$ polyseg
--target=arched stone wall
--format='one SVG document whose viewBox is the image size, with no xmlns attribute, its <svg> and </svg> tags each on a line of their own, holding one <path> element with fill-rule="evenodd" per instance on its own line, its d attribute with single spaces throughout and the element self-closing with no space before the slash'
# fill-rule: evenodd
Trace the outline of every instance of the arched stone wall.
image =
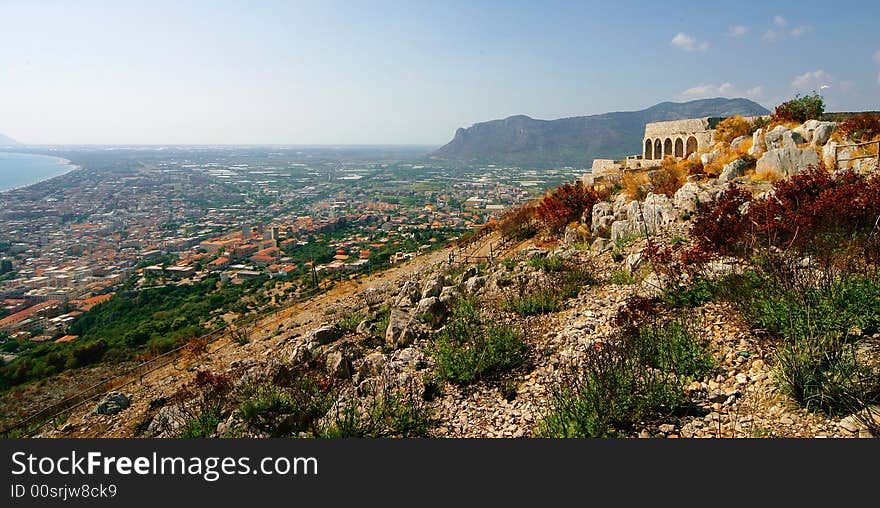
<svg viewBox="0 0 880 508">
<path fill-rule="evenodd" d="M 646 139 L 644 144 L 644 148 L 643 159 L 648 160 L 653 158 L 653 143 L 651 139 Z"/>
<path fill-rule="evenodd" d="M 691 136 L 687 138 L 686 145 L 685 157 L 686 157 L 697 151 L 698 147 L 698 142 L 695 136 Z"/>
<path fill-rule="evenodd" d="M 681 138 L 677 138 L 675 141 L 674 146 L 674 156 L 678 158 L 682 158 L 684 155 L 684 144 Z"/>
<path fill-rule="evenodd" d="M 663 156 L 672 155 L 672 151 L 673 147 L 671 138 L 666 138 L 663 145 Z"/>
<path fill-rule="evenodd" d="M 656 139 L 654 142 L 654 159 L 662 159 L 662 143 L 660 139 Z"/>
</svg>

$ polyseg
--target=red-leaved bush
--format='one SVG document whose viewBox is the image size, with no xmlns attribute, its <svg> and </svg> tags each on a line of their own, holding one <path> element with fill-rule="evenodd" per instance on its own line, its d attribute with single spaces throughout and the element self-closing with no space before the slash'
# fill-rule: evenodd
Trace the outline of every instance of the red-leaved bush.
<svg viewBox="0 0 880 508">
<path fill-rule="evenodd" d="M 838 125 L 838 130 L 841 134 L 850 138 L 856 141 L 868 141 L 880 136 L 880 114 L 864 112 L 853 116 Z"/>
<path fill-rule="evenodd" d="M 537 206 L 536 215 L 540 225 L 552 233 L 558 233 L 568 224 L 573 221 L 579 220 L 585 211 L 591 211 L 594 204 L 601 200 L 594 190 L 584 185 L 580 180 L 573 184 L 567 183 L 553 190 L 543 197 Z"/>
<path fill-rule="evenodd" d="M 872 245 L 877 236 L 880 219 L 880 175 L 868 176 L 849 171 L 830 174 L 821 163 L 803 172 L 776 183 L 772 192 L 764 197 L 752 200 L 747 191 L 731 186 L 716 199 L 699 210 L 694 220 L 691 233 L 695 243 L 689 255 L 697 261 L 715 254 L 748 255 L 756 249 L 777 249 L 828 258 L 844 250 L 863 249 Z"/>
</svg>

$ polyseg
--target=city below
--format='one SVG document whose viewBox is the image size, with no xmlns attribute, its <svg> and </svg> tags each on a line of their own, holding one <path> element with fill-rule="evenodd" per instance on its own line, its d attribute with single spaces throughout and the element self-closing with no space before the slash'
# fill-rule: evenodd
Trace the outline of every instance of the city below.
<svg viewBox="0 0 880 508">
<path fill-rule="evenodd" d="M 348 277 L 382 268 L 444 245 L 480 225 L 499 217 L 507 207 L 522 203 L 563 182 L 578 178 L 584 170 L 572 168 L 538 171 L 506 166 L 484 165 L 449 167 L 432 163 L 418 148 L 224 147 L 45 147 L 16 150 L 64 157 L 80 167 L 64 175 L 0 195 L 0 333 L 5 363 L 43 342 L 70 342 L 80 338 L 73 325 L 96 306 L 124 290 L 127 295 L 170 286 L 242 284 L 279 286 L 289 296 Z M 219 326 L 237 315 L 224 313 L 212 323 L 208 316 L 198 316 L 203 327 Z"/>
</svg>

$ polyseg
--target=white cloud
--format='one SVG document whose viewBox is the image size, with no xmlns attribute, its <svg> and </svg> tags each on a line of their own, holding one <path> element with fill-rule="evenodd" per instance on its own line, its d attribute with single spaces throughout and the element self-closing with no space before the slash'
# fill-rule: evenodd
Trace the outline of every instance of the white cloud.
<svg viewBox="0 0 880 508">
<path fill-rule="evenodd" d="M 820 69 L 821 70 L 809 71 L 795 77 L 791 84 L 793 88 L 802 89 L 819 90 L 819 87 L 824 84 L 830 84 L 833 80 L 832 76 Z"/>
<path fill-rule="evenodd" d="M 788 21 L 784 18 L 782 16 L 776 15 L 778 16 L 774 16 L 773 21 L 774 24 L 780 27 L 784 27 L 788 25 Z"/>
<path fill-rule="evenodd" d="M 772 42 L 776 41 L 780 36 L 780 34 L 772 29 L 768 29 L 764 34 L 762 37 L 764 41 Z"/>
<path fill-rule="evenodd" d="M 731 27 L 728 35 L 732 37 L 740 37 L 744 35 L 748 32 L 748 27 L 741 25 L 736 25 Z"/>
<path fill-rule="evenodd" d="M 763 93 L 763 87 L 759 85 L 749 89 L 745 91 L 744 96 L 750 98 L 755 99 L 761 97 Z"/>
<path fill-rule="evenodd" d="M 812 31 L 812 25 L 800 25 L 791 30 L 790 34 L 795 37 L 797 37 Z"/>
<path fill-rule="evenodd" d="M 759 85 L 743 91 L 729 82 L 725 82 L 718 85 L 712 84 L 702 84 L 692 87 L 681 92 L 680 98 L 690 100 L 705 98 L 724 97 L 747 97 L 753 99 L 759 98 L 763 92 L 763 87 Z"/>
<path fill-rule="evenodd" d="M 703 52 L 707 51 L 709 45 L 707 41 L 699 42 L 694 38 L 680 31 L 671 41 L 671 45 L 688 52 L 692 52 L 696 51 Z"/>
<path fill-rule="evenodd" d="M 874 61 L 880 64 L 880 50 L 878 50 L 874 53 L 873 57 Z"/>
</svg>

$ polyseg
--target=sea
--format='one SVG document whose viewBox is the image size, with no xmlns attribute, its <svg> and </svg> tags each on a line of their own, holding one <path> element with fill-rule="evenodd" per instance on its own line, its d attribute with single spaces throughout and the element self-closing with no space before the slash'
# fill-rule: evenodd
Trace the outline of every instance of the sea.
<svg viewBox="0 0 880 508">
<path fill-rule="evenodd" d="M 42 155 L 0 152 L 0 192 L 26 186 L 62 175 L 76 168 L 70 161 L 57 157 Z"/>
</svg>

